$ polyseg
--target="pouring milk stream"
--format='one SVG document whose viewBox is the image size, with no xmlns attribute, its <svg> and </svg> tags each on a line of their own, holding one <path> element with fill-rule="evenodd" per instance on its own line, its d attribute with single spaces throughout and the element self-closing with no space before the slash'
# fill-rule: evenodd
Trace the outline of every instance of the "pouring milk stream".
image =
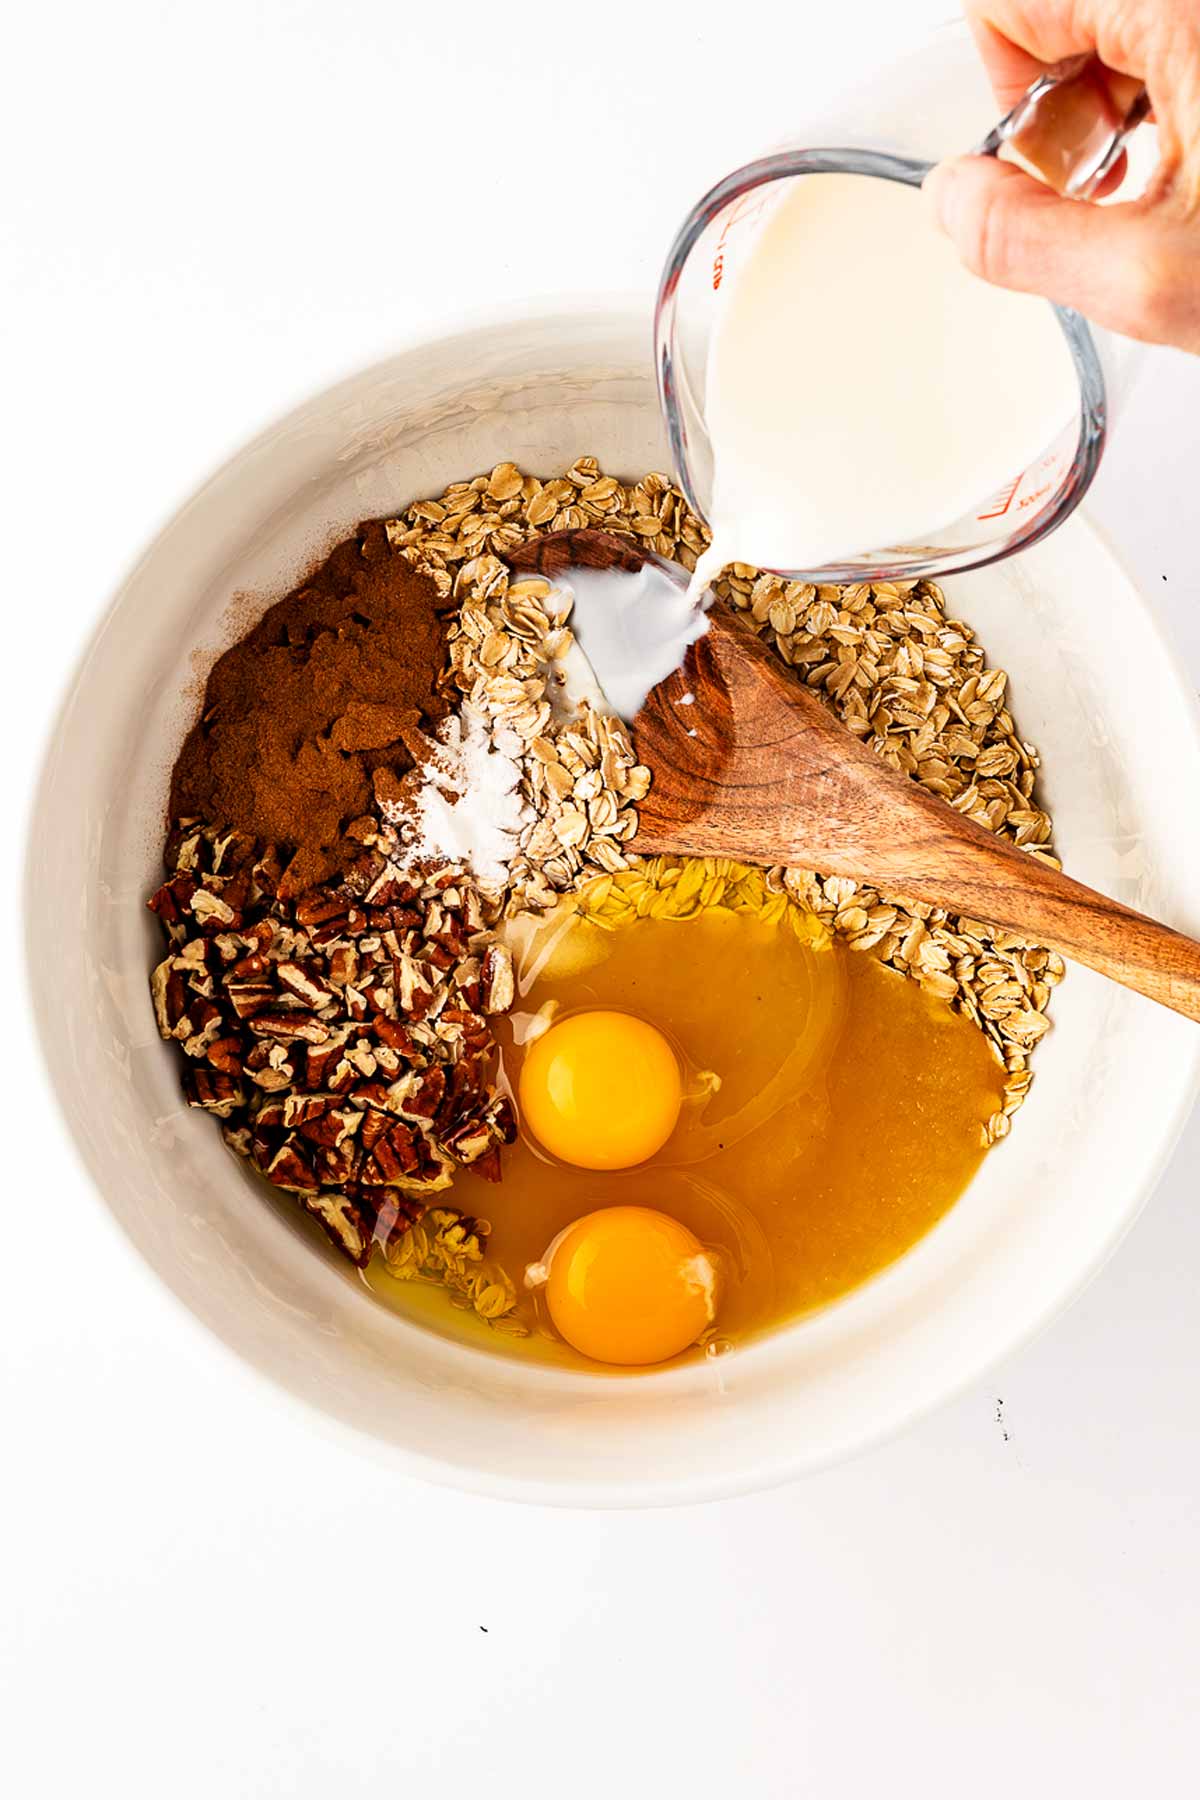
<svg viewBox="0 0 1200 1800">
<path fill-rule="evenodd" d="M 712 580 L 732 561 L 775 570 L 813 571 L 857 554 L 915 542 L 958 519 L 1033 464 L 1079 412 L 1079 388 L 1072 357 L 1054 311 L 1041 299 L 993 288 L 967 271 L 935 225 L 918 188 L 868 175 L 829 172 L 782 184 L 732 256 L 726 254 L 706 362 L 705 421 L 713 452 L 710 548 L 701 556 L 684 597 L 652 564 L 639 573 L 572 571 L 566 583 L 581 664 L 568 671 L 568 696 L 602 689 L 610 706 L 631 720 L 653 685 L 681 664 L 688 645 L 705 629 L 703 609 Z"/>
</svg>

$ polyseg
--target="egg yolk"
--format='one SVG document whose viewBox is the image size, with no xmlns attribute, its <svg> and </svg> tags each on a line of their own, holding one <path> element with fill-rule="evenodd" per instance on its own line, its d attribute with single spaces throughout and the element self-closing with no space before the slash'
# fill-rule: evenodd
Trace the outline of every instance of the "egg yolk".
<svg viewBox="0 0 1200 1800">
<path fill-rule="evenodd" d="M 525 1056 L 519 1080 L 519 1101 L 524 1124 L 548 1152 L 564 1161 L 585 1169 L 610 1170 L 630 1167 L 651 1157 L 669 1138 L 678 1119 L 682 1096 L 681 1067 L 669 1042 L 655 1027 L 629 1014 L 597 1009 L 567 1017 L 536 1040 Z"/>
<path fill-rule="evenodd" d="M 593 1360 L 622 1365 L 644 1365 L 665 1361 L 695 1343 L 712 1322 L 716 1312 L 716 1272 L 711 1258 L 691 1231 L 668 1215 L 640 1206 L 616 1206 L 596 1211 L 576 1221 L 557 1238 L 549 1256 L 545 1298 L 554 1327 L 574 1349 Z"/>
</svg>

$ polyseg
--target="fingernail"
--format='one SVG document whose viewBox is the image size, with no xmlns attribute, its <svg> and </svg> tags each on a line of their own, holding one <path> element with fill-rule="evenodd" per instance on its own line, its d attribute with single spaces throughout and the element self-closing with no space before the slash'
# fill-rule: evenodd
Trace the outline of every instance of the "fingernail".
<svg viewBox="0 0 1200 1800">
<path fill-rule="evenodd" d="M 936 223 L 943 232 L 949 233 L 950 229 L 952 199 L 951 192 L 956 182 L 956 169 L 953 163 L 939 163 L 929 172 L 922 185 L 922 190 L 932 209 Z"/>
</svg>

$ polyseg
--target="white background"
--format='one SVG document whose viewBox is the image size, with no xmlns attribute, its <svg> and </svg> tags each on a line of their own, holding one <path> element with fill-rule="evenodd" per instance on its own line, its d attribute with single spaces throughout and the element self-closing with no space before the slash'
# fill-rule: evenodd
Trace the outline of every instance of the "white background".
<svg viewBox="0 0 1200 1800">
<path fill-rule="evenodd" d="M 24 1026 L 8 1030 L 0 1329 L 6 1387 L 0 1444 L 0 1785 L 17 1800 L 84 1792 L 141 1797 L 571 1794 L 816 1796 L 1184 1793 L 1194 1782 L 1200 1581 L 1195 1375 L 1200 1345 L 1200 1130 L 1194 1120 L 1152 1205 L 1085 1299 L 1003 1371 L 894 1445 L 799 1487 L 695 1510 L 637 1515 L 549 1513 L 479 1501 L 400 1480 L 282 1407 L 178 1312 L 108 1224 L 62 1137 Z M 223 453 L 300 395 L 464 306 L 551 289 L 651 288 L 670 231 L 703 184 L 790 129 L 830 68 L 880 56 L 950 9 L 947 0 L 773 1 L 448 1 L 417 22 L 403 2 L 212 0 L 198 7 L 40 0 L 6 23 L 0 108 L 5 394 L 0 420 L 4 505 L 3 692 L 10 862 L 39 741 L 85 631 L 145 538 Z M 1200 468 L 1200 365 L 1166 354 L 1154 358 L 1104 471 L 1094 508 L 1170 618 L 1193 679 L 1200 673 L 1200 590 L 1190 529 Z M 1180 795 L 1180 830 L 1196 830 L 1197 796 Z"/>
</svg>

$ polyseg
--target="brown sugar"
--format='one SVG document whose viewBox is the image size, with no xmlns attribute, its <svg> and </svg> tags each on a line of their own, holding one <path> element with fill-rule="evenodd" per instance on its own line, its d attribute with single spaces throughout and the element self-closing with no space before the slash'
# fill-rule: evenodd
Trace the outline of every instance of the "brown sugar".
<svg viewBox="0 0 1200 1800">
<path fill-rule="evenodd" d="M 237 830 L 280 848 L 288 859 L 285 890 L 296 894 L 343 871 L 363 850 L 351 831 L 380 799 L 395 791 L 399 776 L 414 765 L 411 750 L 450 710 L 438 683 L 446 661 L 446 615 L 454 604 L 390 546 L 382 523 L 366 523 L 334 550 L 323 564 L 219 658 L 209 676 L 200 717 L 190 732 L 173 771 L 169 807 L 172 823 L 186 818 Z"/>
</svg>

